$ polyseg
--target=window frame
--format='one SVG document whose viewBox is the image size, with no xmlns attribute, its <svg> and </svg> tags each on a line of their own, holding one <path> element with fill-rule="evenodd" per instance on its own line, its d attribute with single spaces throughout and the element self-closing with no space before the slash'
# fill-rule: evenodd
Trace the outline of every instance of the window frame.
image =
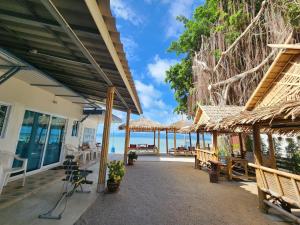
<svg viewBox="0 0 300 225">
<path fill-rule="evenodd" d="M 0 106 L 6 106 L 7 108 L 4 119 L 4 122 L 1 130 L 0 131 L 0 138 L 5 138 L 6 133 L 8 124 L 8 122 L 11 110 L 11 105 L 0 102 Z"/>
<path fill-rule="evenodd" d="M 72 137 L 78 137 L 79 133 L 80 121 L 76 120 L 74 120 L 72 125 L 71 136 Z"/>
</svg>

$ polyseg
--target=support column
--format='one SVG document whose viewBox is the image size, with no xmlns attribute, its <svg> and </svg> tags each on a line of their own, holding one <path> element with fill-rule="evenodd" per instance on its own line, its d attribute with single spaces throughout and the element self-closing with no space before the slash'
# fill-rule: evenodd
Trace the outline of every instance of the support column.
<svg viewBox="0 0 300 225">
<path fill-rule="evenodd" d="M 277 169 L 276 161 L 275 152 L 274 145 L 273 141 L 272 134 L 268 134 L 268 138 L 269 150 L 269 156 L 271 168 L 276 169 Z"/>
<path fill-rule="evenodd" d="M 191 151 L 192 145 L 191 132 L 189 132 L 189 137 L 190 149 Z"/>
<path fill-rule="evenodd" d="M 168 140 L 168 131 L 166 128 L 166 153 L 169 154 Z"/>
<path fill-rule="evenodd" d="M 255 164 L 260 165 L 264 164 L 263 163 L 261 151 L 261 145 L 260 132 L 260 128 L 258 124 L 254 124 L 253 127 L 253 138 L 254 152 Z M 267 207 L 264 201 L 266 198 L 266 193 L 264 192 L 258 187 L 258 192 L 259 208 L 262 212 L 266 212 L 267 211 Z M 256 174 L 260 171 L 256 170 Z M 261 176 L 257 174 L 255 175 L 257 176 Z"/>
<path fill-rule="evenodd" d="M 156 143 L 156 131 L 154 130 L 153 134 L 154 132 L 154 142 L 153 143 L 155 147 Z"/>
<path fill-rule="evenodd" d="M 200 134 L 198 130 L 196 133 L 197 134 L 197 138 L 196 147 L 197 149 L 200 148 Z"/>
<path fill-rule="evenodd" d="M 241 133 L 237 134 L 239 135 L 239 140 L 240 150 L 241 158 L 244 159 L 245 157 L 244 151 L 244 147 L 242 135 Z"/>
<path fill-rule="evenodd" d="M 160 130 L 158 130 L 158 154 L 160 154 Z"/>
<path fill-rule="evenodd" d="M 125 140 L 124 155 L 124 164 L 127 165 L 127 161 L 128 147 L 130 143 L 130 131 L 129 127 L 130 119 L 131 110 L 129 108 L 127 111 L 126 123 L 125 136 Z"/>
<path fill-rule="evenodd" d="M 115 87 L 108 87 L 107 93 L 106 108 L 104 123 L 103 133 L 102 144 L 102 149 L 100 159 L 99 175 L 98 177 L 97 192 L 104 192 L 105 188 L 106 176 L 107 162 L 107 158 L 109 146 L 109 143 L 110 129 L 112 118 L 112 111 L 114 96 L 115 91 Z"/>
<path fill-rule="evenodd" d="M 205 136 L 203 131 L 202 133 L 202 137 L 203 145 L 203 149 L 205 149 Z"/>
<path fill-rule="evenodd" d="M 174 152 L 176 149 L 176 130 L 174 128 Z"/>
<path fill-rule="evenodd" d="M 217 131 L 213 131 L 212 135 L 213 133 L 213 143 L 211 144 L 213 144 L 212 148 L 215 155 L 216 155 L 216 159 L 218 159 L 218 142 L 217 144 L 218 132 Z"/>
</svg>

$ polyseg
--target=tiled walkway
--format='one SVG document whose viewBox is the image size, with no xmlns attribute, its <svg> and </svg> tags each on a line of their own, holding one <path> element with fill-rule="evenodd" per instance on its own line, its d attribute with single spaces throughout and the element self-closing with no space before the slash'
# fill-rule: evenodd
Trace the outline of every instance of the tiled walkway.
<svg viewBox="0 0 300 225">
<path fill-rule="evenodd" d="M 47 170 L 49 171 L 42 172 L 38 174 L 33 175 L 26 178 L 26 182 L 24 188 L 22 185 L 22 179 L 20 179 L 13 181 L 9 182 L 4 188 L 1 195 L 0 196 L 0 209 L 8 206 L 30 195 L 35 192 L 36 192 L 42 188 L 47 188 L 51 183 L 56 181 L 60 179 L 64 176 L 64 171 L 62 170 Z"/>
</svg>

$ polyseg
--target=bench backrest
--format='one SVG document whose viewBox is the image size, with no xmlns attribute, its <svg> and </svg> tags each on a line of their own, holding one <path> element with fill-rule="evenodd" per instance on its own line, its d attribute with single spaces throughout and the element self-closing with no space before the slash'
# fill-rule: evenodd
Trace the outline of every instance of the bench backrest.
<svg viewBox="0 0 300 225">
<path fill-rule="evenodd" d="M 207 162 L 210 160 L 214 160 L 215 159 L 214 152 L 208 150 L 200 149 L 196 149 L 197 158 L 198 160 L 206 163 Z"/>
<path fill-rule="evenodd" d="M 256 170 L 257 186 L 263 191 L 273 196 L 281 199 L 284 201 L 297 207 L 300 207 L 300 176 L 290 173 L 273 169 L 267 167 L 261 166 L 255 164 L 249 163 L 248 165 L 255 168 Z"/>
</svg>

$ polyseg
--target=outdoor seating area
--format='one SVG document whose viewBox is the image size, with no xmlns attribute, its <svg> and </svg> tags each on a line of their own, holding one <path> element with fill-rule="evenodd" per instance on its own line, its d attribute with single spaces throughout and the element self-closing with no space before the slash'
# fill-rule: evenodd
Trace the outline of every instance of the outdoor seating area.
<svg viewBox="0 0 300 225">
<path fill-rule="evenodd" d="M 147 144 L 130 144 L 128 148 L 128 151 L 134 151 L 138 154 L 156 154 L 158 153 L 158 149 L 155 145 Z"/>
</svg>

